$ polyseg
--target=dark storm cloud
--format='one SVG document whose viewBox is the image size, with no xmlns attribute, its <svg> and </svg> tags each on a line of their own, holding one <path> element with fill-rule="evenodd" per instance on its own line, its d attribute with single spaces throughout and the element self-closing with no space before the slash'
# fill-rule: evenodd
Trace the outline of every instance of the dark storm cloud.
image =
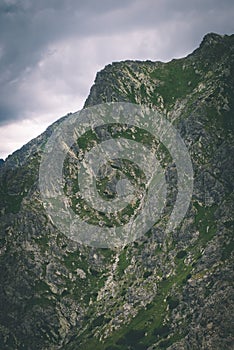
<svg viewBox="0 0 234 350">
<path fill-rule="evenodd" d="M 21 0 L 14 4 L 5 2 L 0 6 L 0 37 L 3 53 L 0 64 L 1 69 L 7 67 L 7 74 L 4 74 L 4 80 L 8 81 L 28 67 L 32 65 L 40 59 L 46 52 L 46 48 L 48 44 L 54 41 L 73 36 L 81 37 L 99 33 L 103 31 L 110 30 L 104 23 L 99 22 L 99 19 L 109 12 L 116 11 L 120 6 L 122 10 L 126 7 L 113 1 L 105 1 L 99 2 L 95 0 L 86 2 L 68 1 L 25 1 Z M 130 4 L 130 1 L 125 2 Z"/>
<path fill-rule="evenodd" d="M 178 0 L 180 1 L 169 0 L 157 1 L 153 0 L 123 1 L 98 0 L 80 1 L 71 0 L 65 1 L 32 1 L 22 0 L 20 1 L 4 1 L 0 8 L 0 37 L 3 53 L 0 63 L 0 69 L 8 72 L 3 75 L 3 81 L 8 81 L 24 71 L 24 69 L 33 65 L 45 54 L 48 43 L 64 38 L 68 38 L 74 35 L 78 37 L 93 35 L 104 33 L 124 32 L 138 28 L 146 28 L 155 27 L 164 21 L 169 22 L 174 19 L 184 19 L 187 15 L 189 20 L 193 16 L 199 18 L 204 12 L 215 10 L 218 22 L 223 10 L 225 10 L 227 15 L 231 8 L 233 9 L 232 1 L 192 1 Z M 213 21 L 214 17 L 209 20 Z M 208 25 L 204 23 L 204 27 Z"/>
<path fill-rule="evenodd" d="M 0 0 L 0 124 L 5 125 L 17 120 L 29 118 L 32 113 L 42 114 L 47 110 L 62 113 L 62 109 L 56 109 L 57 105 L 63 101 L 64 106 L 72 101 L 85 99 L 95 74 L 95 71 L 111 61 L 122 59 L 167 59 L 187 53 L 197 46 L 205 33 L 212 31 L 222 33 L 231 33 L 233 28 L 234 2 L 226 0 L 197 0 L 193 1 L 183 0 L 99 0 L 69 0 L 65 1 L 59 0 Z"/>
<path fill-rule="evenodd" d="M 72 37 L 82 38 L 102 32 L 108 29 L 98 19 L 121 8 L 123 10 L 126 5 L 113 1 L 71 1 L 23 1 L 4 1 L 0 6 L 0 82 L 2 91 L 0 97 L 0 123 L 5 123 L 21 117 L 24 113 L 19 112 L 19 104 L 21 91 L 20 84 L 25 77 L 36 65 L 40 60 L 51 54 L 48 47 L 57 41 L 68 40 Z M 132 1 L 127 1 L 128 6 Z"/>
</svg>

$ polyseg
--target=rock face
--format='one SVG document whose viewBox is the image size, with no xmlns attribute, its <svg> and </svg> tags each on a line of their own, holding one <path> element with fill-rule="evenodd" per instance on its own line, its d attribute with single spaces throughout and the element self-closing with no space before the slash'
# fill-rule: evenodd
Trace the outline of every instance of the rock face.
<svg viewBox="0 0 234 350">
<path fill-rule="evenodd" d="M 47 129 L 45 133 L 33 140 L 0 164 L 0 217 L 0 349 L 87 349 L 122 349 L 168 349 L 172 350 L 193 349 L 232 349 L 233 282 L 233 159 L 234 149 L 233 136 L 234 102 L 234 36 L 208 34 L 204 38 L 199 48 L 187 57 L 166 63 L 129 61 L 114 63 L 105 67 L 97 76 L 84 107 L 106 102 L 123 101 L 146 105 L 163 113 L 180 132 L 192 158 L 194 173 L 194 191 L 190 207 L 180 227 L 172 233 L 165 235 L 163 220 L 157 223 L 146 236 L 120 250 L 98 249 L 86 247 L 70 240 L 56 229 L 44 210 L 38 186 L 38 168 L 45 143 L 60 120 Z M 165 172 L 169 178 L 173 168 L 169 158 L 165 166 Z"/>
</svg>

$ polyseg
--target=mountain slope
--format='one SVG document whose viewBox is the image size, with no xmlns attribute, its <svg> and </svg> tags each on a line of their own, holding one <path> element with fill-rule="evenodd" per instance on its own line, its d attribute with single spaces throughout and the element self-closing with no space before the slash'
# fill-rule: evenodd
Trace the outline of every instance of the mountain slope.
<svg viewBox="0 0 234 350">
<path fill-rule="evenodd" d="M 194 173 L 194 191 L 192 201 L 186 216 L 178 229 L 170 234 L 165 234 L 164 219 L 157 223 L 146 236 L 120 250 L 98 249 L 83 246 L 70 240 L 56 229 L 43 207 L 38 186 L 38 170 L 45 143 L 62 119 L 48 128 L 46 132 L 9 157 L 0 167 L 1 222 L 0 253 L 0 347 L 4 349 L 143 349 L 231 349 L 232 345 L 233 261 L 233 170 L 234 56 L 234 36 L 223 36 L 208 33 L 204 38 L 199 48 L 187 57 L 166 63 L 130 61 L 120 62 L 109 65 L 99 72 L 84 107 L 106 102 L 122 101 L 146 105 L 163 113 L 180 132 L 192 158 Z M 164 169 L 173 186 L 173 164 L 170 157 L 165 157 Z M 165 152 L 159 147 L 159 154 Z"/>
</svg>

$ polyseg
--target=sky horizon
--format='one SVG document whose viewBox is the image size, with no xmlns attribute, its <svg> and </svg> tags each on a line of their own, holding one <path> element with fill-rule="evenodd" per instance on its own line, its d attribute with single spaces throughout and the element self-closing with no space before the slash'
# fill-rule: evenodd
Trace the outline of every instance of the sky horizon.
<svg viewBox="0 0 234 350">
<path fill-rule="evenodd" d="M 221 2 L 217 0 L 195 0 L 191 2 L 184 0 L 128 0 L 116 2 L 112 0 L 103 0 L 100 4 L 95 0 L 78 1 L 72 0 L 42 0 L 38 2 L 31 0 L 0 0 L 0 80 L 1 84 L 0 103 L 0 158 L 4 159 L 9 155 L 40 134 L 52 123 L 68 113 L 77 111 L 82 108 L 92 86 L 97 72 L 112 62 L 127 60 L 147 60 L 167 62 L 174 58 L 180 58 L 187 55 L 197 48 L 205 35 L 211 32 L 230 35 L 234 33 L 234 2 L 227 0 Z"/>
</svg>

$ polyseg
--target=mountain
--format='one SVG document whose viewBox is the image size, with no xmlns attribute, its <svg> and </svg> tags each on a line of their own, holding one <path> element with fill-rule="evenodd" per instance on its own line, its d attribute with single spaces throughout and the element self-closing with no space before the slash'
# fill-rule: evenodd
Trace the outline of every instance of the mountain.
<svg viewBox="0 0 234 350">
<path fill-rule="evenodd" d="M 123 350 L 139 350 L 168 349 L 172 350 L 197 349 L 211 350 L 232 349 L 233 343 L 233 179 L 234 166 L 233 161 L 234 147 L 233 136 L 234 90 L 234 35 L 220 35 L 212 33 L 206 35 L 198 48 L 185 58 L 175 59 L 167 63 L 146 61 L 127 61 L 110 64 L 97 74 L 95 82 L 85 103 L 84 109 L 106 102 L 129 102 L 149 107 L 161 113 L 180 133 L 191 157 L 194 174 L 193 194 L 187 214 L 179 226 L 172 232 L 165 232 L 165 224 L 173 199 L 162 217 L 147 234 L 122 248 L 112 249 L 89 247 L 71 240 L 63 233 L 58 230 L 44 208 L 39 188 L 39 168 L 46 142 L 60 124 L 70 116 L 65 116 L 52 125 L 41 135 L 8 157 L 0 166 L 0 310 L 0 349 L 8 349 Z M 172 188 L 175 184 L 174 163 L 160 144 L 157 150 L 167 178 Z M 79 143 L 75 150 L 79 154 L 83 147 Z M 68 170 L 73 168 L 68 161 Z M 74 195 L 70 186 L 70 196 Z"/>
</svg>

